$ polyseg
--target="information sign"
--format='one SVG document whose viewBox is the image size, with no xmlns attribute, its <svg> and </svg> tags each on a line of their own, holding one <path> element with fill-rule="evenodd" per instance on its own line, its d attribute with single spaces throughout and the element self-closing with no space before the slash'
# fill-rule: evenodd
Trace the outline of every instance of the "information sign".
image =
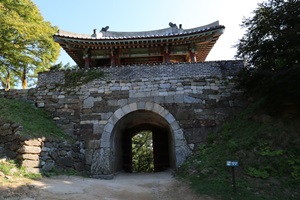
<svg viewBox="0 0 300 200">
<path fill-rule="evenodd" d="M 232 167 L 236 167 L 239 166 L 238 161 L 226 161 L 226 166 Z"/>
</svg>

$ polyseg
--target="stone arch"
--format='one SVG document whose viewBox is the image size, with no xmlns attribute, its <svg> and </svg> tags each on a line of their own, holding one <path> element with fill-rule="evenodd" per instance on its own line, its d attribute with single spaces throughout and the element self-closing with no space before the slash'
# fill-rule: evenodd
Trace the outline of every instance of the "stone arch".
<svg viewBox="0 0 300 200">
<path fill-rule="evenodd" d="M 109 119 L 107 123 L 104 128 L 101 138 L 100 143 L 100 152 L 93 156 L 93 160 L 97 158 L 98 162 L 92 162 L 94 163 L 98 163 L 97 166 L 91 166 L 91 170 L 92 174 L 111 174 L 117 171 L 116 170 L 114 164 L 116 162 L 115 153 L 114 129 L 117 124 L 128 115 L 138 112 L 147 112 L 151 115 L 155 115 L 156 116 L 167 125 L 170 133 L 170 138 L 172 147 L 174 166 L 172 167 L 177 168 L 184 162 L 186 158 L 191 152 L 190 148 L 189 148 L 185 139 L 184 134 L 178 123 L 175 118 L 170 112 L 160 105 L 152 102 L 138 102 L 136 103 L 132 103 L 124 106 L 115 111 Z"/>
</svg>

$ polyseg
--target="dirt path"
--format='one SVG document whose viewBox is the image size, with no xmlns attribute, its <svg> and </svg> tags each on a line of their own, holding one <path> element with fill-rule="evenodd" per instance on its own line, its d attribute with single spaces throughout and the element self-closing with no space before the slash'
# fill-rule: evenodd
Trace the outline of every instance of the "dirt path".
<svg viewBox="0 0 300 200">
<path fill-rule="evenodd" d="M 105 180 L 86 178 L 74 176 L 58 176 L 50 178 L 44 178 L 39 181 L 17 181 L 12 184 L 0 184 L 0 200 L 4 199 L 9 200 L 40 200 L 44 199 L 63 200 L 71 199 L 76 200 L 138 200 L 209 200 L 214 200 L 209 197 L 200 197 L 192 193 L 190 189 L 184 184 L 175 180 L 169 172 L 160 172 L 162 173 L 144 174 L 119 174 L 112 180 Z"/>
</svg>

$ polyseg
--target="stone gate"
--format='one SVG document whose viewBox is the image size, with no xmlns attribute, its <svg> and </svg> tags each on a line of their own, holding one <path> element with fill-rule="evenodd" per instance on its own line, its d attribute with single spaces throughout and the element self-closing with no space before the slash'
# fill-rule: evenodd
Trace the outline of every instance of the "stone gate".
<svg viewBox="0 0 300 200">
<path fill-rule="evenodd" d="M 39 74 L 37 87 L 26 91 L 18 90 L 7 92 L 1 92 L 1 96 L 9 98 L 21 98 L 33 101 L 37 107 L 43 108 L 51 113 L 54 121 L 68 134 L 83 144 L 82 152 L 85 156 L 85 167 L 90 170 L 93 177 L 105 177 L 122 170 L 127 170 L 131 162 L 131 149 L 127 147 L 133 135 L 143 130 L 151 130 L 153 134 L 154 158 L 159 162 L 155 164 L 158 171 L 167 168 L 175 169 L 180 166 L 198 145 L 205 142 L 208 133 L 216 131 L 222 123 L 241 109 L 243 105 L 241 98 L 241 92 L 234 88 L 233 78 L 236 72 L 243 68 L 243 61 L 220 61 L 216 62 L 183 63 L 151 65 L 142 65 L 99 68 L 92 69 L 95 73 L 101 71 L 105 73 L 103 77 L 95 77 L 93 80 L 79 83 L 75 86 L 69 87 L 66 80 L 71 80 L 67 77 L 79 71 L 52 71 Z M 81 69 L 82 72 L 91 70 Z"/>
</svg>

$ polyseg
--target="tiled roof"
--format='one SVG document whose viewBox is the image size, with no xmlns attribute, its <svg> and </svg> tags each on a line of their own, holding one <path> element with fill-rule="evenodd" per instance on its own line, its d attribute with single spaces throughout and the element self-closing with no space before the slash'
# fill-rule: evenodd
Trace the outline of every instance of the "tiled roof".
<svg viewBox="0 0 300 200">
<path fill-rule="evenodd" d="M 113 40 L 131 39 L 148 38 L 157 38 L 164 37 L 181 36 L 192 34 L 205 32 L 222 28 L 224 28 L 225 27 L 221 25 L 220 26 L 218 21 L 217 21 L 210 24 L 203 26 L 190 29 L 182 29 L 180 26 L 179 28 L 176 26 L 168 28 L 157 30 L 148 31 L 140 32 L 123 32 L 105 31 L 101 31 L 97 33 L 96 31 L 92 34 L 80 34 L 59 30 L 54 36 L 70 38 L 85 39 L 93 39 L 106 40 L 104 39 Z"/>
</svg>

